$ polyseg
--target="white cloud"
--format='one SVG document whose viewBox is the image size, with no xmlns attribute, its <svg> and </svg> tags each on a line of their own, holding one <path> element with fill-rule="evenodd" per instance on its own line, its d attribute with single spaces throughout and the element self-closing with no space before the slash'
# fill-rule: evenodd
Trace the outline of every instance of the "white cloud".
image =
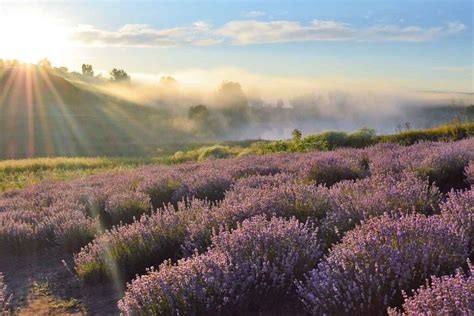
<svg viewBox="0 0 474 316">
<path fill-rule="evenodd" d="M 267 15 L 267 13 L 263 11 L 259 11 L 253 10 L 254 11 L 250 11 L 245 14 L 245 17 L 250 18 L 255 18 L 265 16 Z"/>
<path fill-rule="evenodd" d="M 81 25 L 74 29 L 71 38 L 76 42 L 89 46 L 109 46 L 132 47 L 150 47 L 186 45 L 214 45 L 222 41 L 215 37 L 210 33 L 211 27 L 205 22 L 199 21 L 188 27 L 181 27 L 158 29 L 142 24 L 129 24 L 125 25 L 116 31 L 110 31 L 98 29 L 90 25 Z"/>
<path fill-rule="evenodd" d="M 315 20 L 308 24 L 304 25 L 300 23 L 286 20 L 265 22 L 252 20 L 253 21 L 235 21 L 229 22 L 219 29 L 218 33 L 228 38 L 232 39 L 234 43 L 243 45 L 248 44 L 292 42 L 305 41 L 428 41 L 436 38 L 461 32 L 466 28 L 464 24 L 453 22 L 437 27 L 425 28 L 414 26 L 402 27 L 395 25 L 379 25 L 367 28 L 356 28 L 344 23 L 328 20 L 323 21 Z"/>
<path fill-rule="evenodd" d="M 99 29 L 89 25 L 82 25 L 73 29 L 71 37 L 74 41 L 87 46 L 151 47 L 187 45 L 198 46 L 207 46 L 216 45 L 225 42 L 241 45 L 272 43 L 323 41 L 401 41 L 406 42 L 427 41 L 463 32 L 467 28 L 464 24 L 457 22 L 452 22 L 436 27 L 403 26 L 395 25 L 377 25 L 369 27 L 355 27 L 348 24 L 330 20 L 315 20 L 306 24 L 294 21 L 283 20 L 271 21 L 241 20 L 239 21 L 231 21 L 217 28 L 201 21 L 196 22 L 190 26 L 169 28 L 155 28 L 148 25 L 138 24 L 128 24 L 115 31 Z"/>
</svg>

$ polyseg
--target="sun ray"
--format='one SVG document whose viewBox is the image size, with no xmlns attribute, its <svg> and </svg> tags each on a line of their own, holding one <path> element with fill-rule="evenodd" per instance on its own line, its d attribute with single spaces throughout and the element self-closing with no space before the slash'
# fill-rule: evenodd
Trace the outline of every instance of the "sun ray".
<svg viewBox="0 0 474 316">
<path fill-rule="evenodd" d="M 85 135 L 82 135 L 79 127 L 73 116 L 71 114 L 66 105 L 63 101 L 59 93 L 54 85 L 51 81 L 47 70 L 40 68 L 39 74 L 40 74 L 47 86 L 47 87 L 52 94 L 54 99 L 57 104 L 58 108 L 63 116 L 65 121 L 67 124 L 69 129 L 72 133 L 74 137 L 74 142 L 76 142 L 79 147 L 74 151 L 78 153 L 81 152 L 88 153 L 90 145 Z"/>
<path fill-rule="evenodd" d="M 50 124 L 48 118 L 48 114 L 45 108 L 45 105 L 41 91 L 38 85 L 38 72 L 34 71 L 33 84 L 34 96 L 36 101 L 36 105 L 38 109 L 38 116 L 39 120 L 40 130 L 44 135 L 42 141 L 44 153 L 48 156 L 54 156 L 57 152 L 56 147 L 53 142 L 53 138 Z"/>
<path fill-rule="evenodd" d="M 34 157 L 36 152 L 35 151 L 35 140 L 34 121 L 35 117 L 34 112 L 33 87 L 32 74 L 33 70 L 32 70 L 31 66 L 26 68 L 25 83 L 27 102 L 27 127 L 28 131 L 27 140 L 28 144 L 27 145 L 27 153 L 28 157 Z"/>
</svg>

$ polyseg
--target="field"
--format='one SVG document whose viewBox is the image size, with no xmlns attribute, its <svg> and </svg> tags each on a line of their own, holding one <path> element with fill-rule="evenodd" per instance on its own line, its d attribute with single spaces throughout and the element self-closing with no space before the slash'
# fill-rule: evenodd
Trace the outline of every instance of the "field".
<svg viewBox="0 0 474 316">
<path fill-rule="evenodd" d="M 474 123 L 469 122 L 461 124 L 449 124 L 436 127 L 430 129 L 402 131 L 396 134 L 376 135 L 373 130 L 366 128 L 350 133 L 338 131 L 328 131 L 307 135 L 299 139 L 272 141 L 258 140 L 228 141 L 217 143 L 209 143 L 169 144 L 154 155 L 139 157 L 67 157 L 37 158 L 0 161 L 0 192 L 24 188 L 42 181 L 53 181 L 73 179 L 104 172 L 115 172 L 131 170 L 143 165 L 154 164 L 175 164 L 185 162 L 199 161 L 275 153 L 282 153 L 320 151 L 326 151 L 341 148 L 362 148 L 379 143 L 393 142 L 403 145 L 410 145 L 420 141 L 455 141 L 474 135 Z"/>
<path fill-rule="evenodd" d="M 88 157 L 80 158 L 60 158 L 42 158 L 15 160 L 6 160 L 0 161 L 0 192 L 24 188 L 42 181 L 53 181 L 73 179 L 104 172 L 116 172 L 129 170 L 143 165 L 162 162 L 163 159 L 157 158 L 112 158 L 100 157 L 92 158 Z"/>
<path fill-rule="evenodd" d="M 146 315 L 311 314 L 315 315 L 425 313 L 467 313 L 473 310 L 474 284 L 472 273 L 474 218 L 474 138 L 448 142 L 422 142 L 408 146 L 391 143 L 383 143 L 364 148 L 351 148 L 312 152 L 247 155 L 235 158 L 172 165 L 152 164 L 148 161 L 126 162 L 112 159 L 46 160 L 39 168 L 32 162 L 7 162 L 2 166 L 5 173 L 24 170 L 34 173 L 55 170 L 64 165 L 65 178 L 70 178 L 67 170 L 114 171 L 57 182 L 48 181 L 3 193 L 0 200 L 0 308 L 15 313 L 105 314 Z"/>
</svg>

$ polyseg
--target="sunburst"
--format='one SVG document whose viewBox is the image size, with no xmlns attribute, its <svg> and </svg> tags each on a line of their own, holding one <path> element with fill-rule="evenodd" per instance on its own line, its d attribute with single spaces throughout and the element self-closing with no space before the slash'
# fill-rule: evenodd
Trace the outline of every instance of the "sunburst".
<svg viewBox="0 0 474 316">
<path fill-rule="evenodd" d="M 5 11 L 0 10 L 0 58 L 9 59 L 17 59 L 22 61 L 31 63 L 39 61 L 42 58 L 47 57 L 58 63 L 62 63 L 69 46 L 67 28 L 58 21 L 39 12 L 27 11 Z"/>
</svg>

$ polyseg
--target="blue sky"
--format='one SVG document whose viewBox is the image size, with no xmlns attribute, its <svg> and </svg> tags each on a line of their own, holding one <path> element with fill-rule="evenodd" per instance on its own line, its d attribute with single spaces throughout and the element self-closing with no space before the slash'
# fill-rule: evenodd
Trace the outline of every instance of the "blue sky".
<svg viewBox="0 0 474 316">
<path fill-rule="evenodd" d="M 52 48 L 49 52 L 47 47 L 35 50 L 23 42 L 16 51 L 7 43 L 0 44 L 0 57 L 9 58 L 19 50 L 37 52 L 23 55 L 32 58 L 45 54 L 55 63 L 63 64 L 77 70 L 83 62 L 91 63 L 98 69 L 124 68 L 130 73 L 147 75 L 172 74 L 194 70 L 213 72 L 217 69 L 230 68 L 271 78 L 294 77 L 319 81 L 339 79 L 345 82 L 383 83 L 388 86 L 414 90 L 439 90 L 473 92 L 473 15 L 472 1 L 451 0 L 439 1 L 424 0 L 420 1 L 334 1 L 327 1 L 110 1 L 0 2 L 0 17 L 7 16 L 16 23 L 22 20 L 48 24 L 49 35 L 44 41 Z M 51 44 L 56 35 L 63 44 L 57 45 Z M 27 12 L 29 18 L 22 19 L 22 12 Z"/>
</svg>

